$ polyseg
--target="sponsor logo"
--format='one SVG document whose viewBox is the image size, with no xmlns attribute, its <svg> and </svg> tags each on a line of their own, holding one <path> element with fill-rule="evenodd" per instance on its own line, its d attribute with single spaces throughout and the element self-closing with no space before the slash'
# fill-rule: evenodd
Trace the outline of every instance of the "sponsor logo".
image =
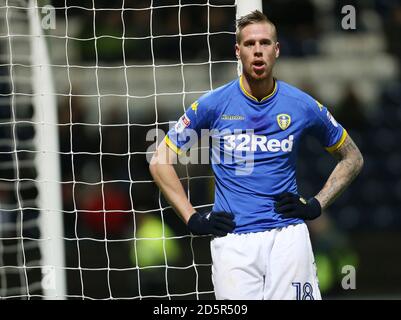
<svg viewBox="0 0 401 320">
<path fill-rule="evenodd" d="M 235 170 L 235 175 L 248 175 L 252 173 L 255 165 L 255 160 L 268 161 L 273 157 L 286 157 L 290 155 L 294 147 L 295 141 L 294 135 L 286 135 L 279 138 L 271 138 L 269 134 L 255 134 L 254 129 L 234 129 L 233 131 L 228 129 L 219 130 L 215 129 L 203 129 L 199 132 L 190 128 L 185 128 L 184 120 L 189 123 L 184 115 L 173 126 L 167 136 L 166 141 L 167 145 L 176 153 L 181 156 L 169 159 L 169 163 L 179 163 L 184 165 L 191 164 L 210 164 L 218 165 L 223 164 L 232 165 Z M 146 157 L 149 162 L 154 161 L 153 155 L 162 138 L 167 134 L 160 129 L 151 129 L 146 136 L 146 141 L 155 141 L 148 147 Z M 162 157 L 156 161 L 162 164 L 167 164 Z"/>
<path fill-rule="evenodd" d="M 279 126 L 282 130 L 285 130 L 290 126 L 291 122 L 291 117 L 287 114 L 279 114 L 277 117 L 277 122 Z"/>
<path fill-rule="evenodd" d="M 224 149 L 228 151 L 236 151 L 253 152 L 257 151 L 268 152 L 292 152 L 294 136 L 290 135 L 287 139 L 280 140 L 276 139 L 268 139 L 268 137 L 263 135 L 245 134 L 240 134 L 236 135 L 230 135 L 224 136 Z"/>
<path fill-rule="evenodd" d="M 240 115 L 228 115 L 224 114 L 221 116 L 221 120 L 245 120 L 245 117 Z"/>
</svg>

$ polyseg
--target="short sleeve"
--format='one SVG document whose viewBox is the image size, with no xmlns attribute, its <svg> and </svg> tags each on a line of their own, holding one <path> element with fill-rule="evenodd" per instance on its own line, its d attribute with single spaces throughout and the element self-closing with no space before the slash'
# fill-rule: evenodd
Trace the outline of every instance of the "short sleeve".
<svg viewBox="0 0 401 320">
<path fill-rule="evenodd" d="M 312 135 L 316 137 L 325 148 L 330 153 L 335 151 L 342 145 L 345 140 L 347 136 L 347 132 L 340 123 L 338 123 L 330 112 L 326 107 L 316 100 L 315 99 L 310 108 L 310 131 Z"/>
<path fill-rule="evenodd" d="M 199 139 L 205 131 L 204 129 L 210 129 L 210 124 L 211 112 L 210 107 L 205 100 L 201 98 L 193 103 L 191 105 L 168 132 L 165 138 L 166 144 L 174 151 L 178 154 L 185 152 L 191 148 Z"/>
</svg>

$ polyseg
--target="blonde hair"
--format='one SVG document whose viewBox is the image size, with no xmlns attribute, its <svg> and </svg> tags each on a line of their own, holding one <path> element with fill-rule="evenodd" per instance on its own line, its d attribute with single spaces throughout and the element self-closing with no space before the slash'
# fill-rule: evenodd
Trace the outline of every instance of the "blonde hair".
<svg viewBox="0 0 401 320">
<path fill-rule="evenodd" d="M 269 24 L 273 27 L 275 36 L 275 41 L 277 41 L 277 31 L 276 27 L 272 21 L 268 19 L 266 15 L 264 15 L 261 11 L 257 10 L 255 10 L 250 13 L 239 18 L 236 22 L 236 42 L 239 44 L 241 40 L 241 31 L 247 26 L 254 23 L 262 23 L 264 22 Z"/>
</svg>

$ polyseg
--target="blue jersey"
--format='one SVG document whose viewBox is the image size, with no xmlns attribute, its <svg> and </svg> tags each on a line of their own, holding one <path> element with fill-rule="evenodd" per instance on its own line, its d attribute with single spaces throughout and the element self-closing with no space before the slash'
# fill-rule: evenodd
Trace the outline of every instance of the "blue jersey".
<svg viewBox="0 0 401 320">
<path fill-rule="evenodd" d="M 304 222 L 300 219 L 283 219 L 274 210 L 275 197 L 282 192 L 290 192 L 297 193 L 296 172 L 297 151 L 302 137 L 306 134 L 314 135 L 330 153 L 339 148 L 346 138 L 346 130 L 335 120 L 326 107 L 302 91 L 282 81 L 275 81 L 272 93 L 259 101 L 244 89 L 240 78 L 204 95 L 191 105 L 166 136 L 165 140 L 168 146 L 178 153 L 186 152 L 203 133 L 209 132 L 212 143 L 210 150 L 211 162 L 215 177 L 215 200 L 213 210 L 231 212 L 235 215 L 236 227 L 234 233 L 258 232 Z"/>
</svg>

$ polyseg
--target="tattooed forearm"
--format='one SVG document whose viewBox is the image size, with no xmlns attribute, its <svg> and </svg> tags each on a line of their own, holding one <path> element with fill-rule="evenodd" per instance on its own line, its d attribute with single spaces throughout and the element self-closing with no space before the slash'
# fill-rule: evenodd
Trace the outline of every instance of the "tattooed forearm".
<svg viewBox="0 0 401 320">
<path fill-rule="evenodd" d="M 323 209 L 327 208 L 346 188 L 355 178 L 359 173 L 363 166 L 363 158 L 358 148 L 349 136 L 348 136 L 341 147 L 332 154 L 338 160 L 338 164 L 336 166 L 322 189 L 316 196 L 320 203 Z"/>
</svg>

